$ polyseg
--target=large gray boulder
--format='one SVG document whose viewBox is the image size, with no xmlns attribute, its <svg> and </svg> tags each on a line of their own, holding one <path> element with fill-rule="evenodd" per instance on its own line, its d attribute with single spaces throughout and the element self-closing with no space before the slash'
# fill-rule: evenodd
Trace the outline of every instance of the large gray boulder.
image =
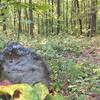
<svg viewBox="0 0 100 100">
<path fill-rule="evenodd" d="M 23 47 L 22 45 L 17 42 L 11 42 L 7 44 L 7 45 L 2 52 L 1 54 L 0 52 L 0 71 L 1 77 L 0 79 L 3 80 L 7 79 L 8 80 L 12 82 L 13 83 L 29 83 L 34 84 L 38 82 L 42 82 L 46 84 L 49 84 L 49 72 L 48 67 L 40 56 L 36 53 L 27 48 Z"/>
</svg>

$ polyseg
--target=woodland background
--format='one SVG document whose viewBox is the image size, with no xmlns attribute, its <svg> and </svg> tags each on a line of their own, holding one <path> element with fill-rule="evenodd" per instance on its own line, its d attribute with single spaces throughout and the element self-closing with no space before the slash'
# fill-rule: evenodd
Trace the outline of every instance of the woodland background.
<svg viewBox="0 0 100 100">
<path fill-rule="evenodd" d="M 9 31 L 13 32 L 17 34 L 25 33 L 31 36 L 35 36 L 36 34 L 40 34 L 47 35 L 47 36 L 52 34 L 57 35 L 61 33 L 63 34 L 65 33 L 75 35 L 84 35 L 82 34 L 89 36 L 94 35 L 96 32 L 96 28 L 99 34 L 99 20 L 100 22 L 99 15 L 100 2 L 96 0 L 40 0 L 0 0 L 1 3 L 0 8 L 1 10 L 0 15 L 0 22 L 2 31 Z"/>
</svg>

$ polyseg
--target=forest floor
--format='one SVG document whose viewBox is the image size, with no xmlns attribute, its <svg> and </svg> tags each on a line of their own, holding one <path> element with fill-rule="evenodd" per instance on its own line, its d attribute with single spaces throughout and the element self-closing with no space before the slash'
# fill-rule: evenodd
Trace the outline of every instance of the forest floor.
<svg viewBox="0 0 100 100">
<path fill-rule="evenodd" d="M 92 64 L 94 64 L 100 67 L 100 36 L 96 37 L 94 41 L 90 46 L 90 47 L 83 49 L 77 59 L 76 58 L 77 63 L 81 63 L 85 61 L 88 61 Z M 88 94 L 88 100 L 100 100 L 100 94 L 97 93 L 97 95 L 95 92 L 93 93 L 89 96 Z M 100 84 L 99 82 L 98 86 Z M 69 55 L 70 55 L 70 54 L 69 53 Z M 98 70 L 99 70 L 99 69 L 98 68 Z M 89 97 L 90 97 L 90 98 L 89 99 Z M 92 97 L 94 98 L 91 98 Z"/>
<path fill-rule="evenodd" d="M 87 60 L 95 64 L 96 64 L 100 65 L 100 36 L 96 36 L 98 37 L 95 37 L 95 39 L 93 43 L 87 48 L 83 49 L 78 57 L 79 58 L 75 58 L 73 53 L 67 53 L 66 59 L 67 58 L 68 59 L 72 58 L 70 59 L 74 59 L 78 62 L 76 63 L 80 63 L 86 60 Z"/>
<path fill-rule="evenodd" d="M 27 35 L 22 35 L 20 38 L 20 42 L 26 47 L 33 49 L 31 50 L 36 50 L 40 55 L 44 57 L 50 67 L 51 73 L 52 86 L 54 89 L 53 93 L 58 92 L 64 95 L 67 99 L 68 100 L 100 100 L 100 36 L 93 37 L 91 38 L 83 37 L 83 36 L 78 38 L 73 36 L 64 36 L 60 35 L 47 37 L 48 38 L 40 37 L 40 36 L 34 39 L 32 39 L 25 36 Z M 3 49 L 4 47 L 4 46 L 8 40 L 16 40 L 13 35 L 12 39 L 11 37 L 0 36 L 0 48 Z M 84 99 L 86 97 L 89 99 Z M 3 39 L 4 41 L 1 40 Z"/>
<path fill-rule="evenodd" d="M 80 56 L 81 60 L 83 57 L 83 59 L 87 59 L 96 64 L 100 64 L 100 37 L 98 37 L 100 36 L 96 37 L 93 44 L 92 44 L 90 48 L 85 48 L 87 49 L 83 50 Z"/>
</svg>

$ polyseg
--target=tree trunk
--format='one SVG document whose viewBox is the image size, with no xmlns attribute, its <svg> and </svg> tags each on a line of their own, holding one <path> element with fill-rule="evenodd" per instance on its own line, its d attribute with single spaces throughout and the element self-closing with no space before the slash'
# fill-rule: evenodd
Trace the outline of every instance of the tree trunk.
<svg viewBox="0 0 100 100">
<path fill-rule="evenodd" d="M 41 23 L 42 27 L 41 25 L 42 31 L 41 31 L 43 35 L 45 33 L 44 24 L 44 14 L 42 14 Z"/>
<path fill-rule="evenodd" d="M 66 2 L 66 31 L 68 34 L 68 0 Z"/>
<path fill-rule="evenodd" d="M 3 31 L 6 31 L 6 19 L 4 15 L 4 13 L 0 14 L 3 16 L 4 16 L 3 23 Z M 0 0 L 0 4 L 1 4 L 1 0 Z M 8 9 L 6 8 L 8 7 L 4 8 L 4 9 Z"/>
<path fill-rule="evenodd" d="M 21 33 L 22 32 L 21 19 L 21 8 L 19 8 L 18 11 L 18 33 Z M 21 3 L 21 0 L 18 1 Z"/>
<path fill-rule="evenodd" d="M 82 20 L 79 15 L 80 13 L 79 1 L 77 0 L 76 0 L 77 8 L 77 15 L 79 16 L 79 20 L 80 30 L 81 35 L 83 33 L 82 30 Z"/>
<path fill-rule="evenodd" d="M 91 36 L 90 37 L 94 36 L 94 35 L 96 31 L 96 13 L 97 11 L 96 10 L 97 0 L 91 0 L 91 11 L 89 15 L 89 27 L 88 25 L 89 30 L 88 28 L 89 32 L 88 31 L 87 36 Z"/>
<path fill-rule="evenodd" d="M 52 34 L 53 32 L 53 18 L 54 6 L 54 0 L 52 0 Z"/>
<path fill-rule="evenodd" d="M 14 17 L 13 21 L 14 27 L 14 32 L 16 28 L 16 10 L 14 6 L 14 15 L 13 19 Z"/>
<path fill-rule="evenodd" d="M 30 5 L 29 9 L 29 13 L 30 25 L 29 33 L 32 37 L 33 35 L 33 19 L 32 6 L 32 0 L 29 0 L 29 5 Z"/>
<path fill-rule="evenodd" d="M 48 18 L 48 33 L 50 33 L 50 28 L 51 30 L 50 25 L 50 1 L 52 0 L 48 0 L 48 7 L 49 5 L 48 12 L 48 16 L 47 14 Z"/>
<path fill-rule="evenodd" d="M 40 17 L 38 13 L 37 25 L 38 23 L 38 34 L 40 34 Z"/>
<path fill-rule="evenodd" d="M 45 30 L 47 36 L 48 34 L 48 11 L 46 11 L 45 14 Z M 48 4 L 47 0 L 45 0 L 45 4 L 47 5 Z"/>
<path fill-rule="evenodd" d="M 29 25 L 30 24 L 26 23 L 26 20 L 30 20 L 28 18 L 28 13 L 27 8 L 24 8 L 24 12 L 25 16 L 24 20 L 25 20 L 25 32 L 28 33 L 29 33 Z M 23 1 L 26 3 L 27 3 L 27 0 Z"/>
<path fill-rule="evenodd" d="M 60 0 L 57 0 L 57 34 L 59 34 L 60 30 Z"/>
</svg>

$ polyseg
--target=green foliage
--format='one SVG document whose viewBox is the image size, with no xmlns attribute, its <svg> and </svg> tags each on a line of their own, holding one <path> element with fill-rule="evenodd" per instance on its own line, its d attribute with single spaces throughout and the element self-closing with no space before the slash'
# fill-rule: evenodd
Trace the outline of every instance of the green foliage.
<svg viewBox="0 0 100 100">
<path fill-rule="evenodd" d="M 4 48 L 4 42 L 1 38 L 0 41 L 0 50 Z"/>
<path fill-rule="evenodd" d="M 48 93 L 48 89 L 42 84 L 38 83 L 40 84 L 37 84 L 33 87 L 27 84 L 20 84 L 10 85 L 4 86 L 0 86 L 0 95 L 7 93 L 7 94 L 11 95 L 11 99 L 12 99 L 16 100 L 18 97 L 18 100 L 43 100 L 44 97 L 45 99 L 45 97 Z M 18 95 L 14 94 L 16 93 L 16 90 Z M 40 91 L 43 89 L 45 91 Z M 43 95 L 44 94 L 46 95 Z"/>
<path fill-rule="evenodd" d="M 84 57 L 82 57 L 81 53 L 84 53 L 84 49 L 85 50 L 92 47 L 94 48 L 99 48 L 100 45 L 100 37 L 99 40 L 94 41 L 93 38 L 88 38 L 84 37 L 84 33 L 86 35 L 88 31 L 92 30 L 92 28 L 96 29 L 97 33 L 100 33 L 100 15 L 99 11 L 100 12 L 98 8 L 100 4 L 99 0 L 97 2 L 97 6 L 96 4 L 95 6 L 96 0 L 94 0 L 95 4 L 92 2 L 93 0 L 57 0 L 61 2 L 60 3 L 60 4 L 55 0 L 32 0 L 32 4 L 29 4 L 29 0 L 21 0 L 21 2 L 17 0 L 1 0 L 0 5 L 0 38 L 0 50 L 4 48 L 5 44 L 9 41 L 18 41 L 25 45 L 26 47 L 30 47 L 36 51 L 48 61 L 48 65 L 50 66 L 51 74 L 52 87 L 54 88 L 54 92 L 60 93 L 67 97 L 67 100 L 82 100 L 86 99 L 87 100 L 87 94 L 90 93 L 100 93 L 100 85 L 99 87 L 100 79 L 100 69 L 99 65 L 95 63 L 88 58 Z M 46 88 L 44 87 L 40 88 L 37 88 L 41 86 L 41 85 L 37 86 L 33 92 L 34 97 L 36 97 L 36 100 L 40 99 L 44 95 L 45 95 L 43 92 L 41 96 L 42 88 L 45 92 Z M 30 25 L 32 22 L 30 18 L 29 12 L 29 8 L 33 9 L 32 10 L 33 18 L 33 22 L 34 26 L 33 27 L 34 38 L 33 40 L 29 34 L 28 35 L 29 31 Z M 48 94 L 50 95 L 47 95 L 46 99 L 57 100 L 61 99 L 62 100 L 63 97 L 59 95 L 52 96 L 52 94 Z M 22 32 L 20 33 L 18 32 L 19 26 L 19 22 L 21 23 Z M 100 56 L 98 52 L 97 53 L 97 57 L 93 57 L 98 59 L 95 60 L 100 60 L 99 58 Z M 6 30 L 3 31 L 3 26 L 6 25 Z M 57 30 L 59 27 L 59 31 L 58 35 L 54 35 L 57 34 Z M 94 23 L 94 26 L 90 26 L 93 25 L 89 23 Z M 91 55 L 96 56 L 90 52 L 89 52 Z M 99 46 L 97 47 L 95 46 L 99 43 Z M 96 14 L 96 15 L 95 19 L 93 16 Z M 21 21 L 19 21 L 19 17 L 20 16 Z M 57 8 L 59 8 L 59 11 L 57 11 Z M 47 37 L 42 37 L 44 36 L 49 36 Z M 42 36 L 39 35 L 42 33 Z M 18 14 L 18 10 L 20 10 L 19 12 Z M 95 21 L 96 19 L 96 23 L 95 25 Z M 98 43 L 94 43 L 97 41 Z M 84 55 L 88 56 L 87 54 Z M 90 27 L 91 29 L 88 28 Z"/>
<path fill-rule="evenodd" d="M 59 95 L 52 96 L 50 93 L 46 98 L 45 100 L 65 100 L 63 96 Z"/>
<path fill-rule="evenodd" d="M 69 98 L 66 100 L 80 100 L 84 98 L 85 98 L 86 94 L 91 93 L 100 93 L 99 85 L 100 79 L 100 70 L 99 65 L 92 63 L 94 62 L 89 61 L 86 59 L 80 58 L 83 60 L 81 61 L 77 61 L 77 58 L 78 60 L 80 56 L 82 51 L 84 51 L 84 49 L 90 48 L 92 43 L 94 43 L 94 39 L 87 38 L 81 37 L 79 38 L 71 36 L 60 36 L 62 35 L 56 36 L 50 36 L 46 38 L 38 35 L 32 41 L 32 38 L 31 38 L 26 35 L 22 34 L 20 37 L 20 42 L 24 45 L 30 47 L 36 51 L 47 60 L 51 70 L 51 79 L 52 83 L 51 84 L 54 89 L 53 91 L 57 93 L 58 94 L 54 96 L 56 97 L 52 97 L 50 93 L 47 97 L 48 98 L 55 98 L 55 100 L 60 96 L 56 96 L 60 93 L 64 95 L 67 94 L 66 98 Z M 0 43 L 2 49 L 4 45 L 7 41 L 8 40 L 15 40 L 17 36 L 10 35 L 10 37 L 9 36 L 5 37 L 6 36 L 1 36 L 1 38 Z M 5 39 L 6 40 L 3 40 L 1 39 Z M 38 90 L 37 88 L 36 90 Z M 12 39 L 11 37 L 12 36 Z"/>
<path fill-rule="evenodd" d="M 85 95 L 81 95 L 76 99 L 79 100 L 88 100 L 88 97 Z"/>
<path fill-rule="evenodd" d="M 12 84 L 8 85 L 5 85 L 7 86 L 1 85 L 0 88 L 0 100 L 2 99 L 2 95 L 4 95 L 5 98 L 9 98 L 5 95 L 7 94 L 10 95 L 10 99 L 8 100 L 45 100 L 43 99 L 48 100 L 64 100 L 64 97 L 61 95 L 56 93 L 55 95 L 49 94 L 48 88 L 43 84 L 41 83 L 37 83 L 39 84 L 35 84 L 34 86 L 26 84 L 18 84 L 10 85 Z"/>
</svg>

